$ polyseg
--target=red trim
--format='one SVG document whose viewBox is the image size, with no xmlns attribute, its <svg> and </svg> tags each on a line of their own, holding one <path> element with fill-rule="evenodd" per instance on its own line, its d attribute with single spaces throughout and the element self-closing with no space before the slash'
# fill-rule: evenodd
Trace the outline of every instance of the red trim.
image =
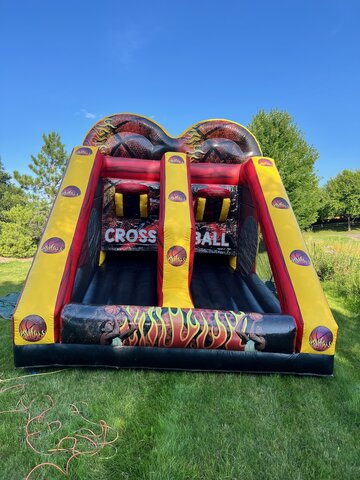
<svg viewBox="0 0 360 480">
<path fill-rule="evenodd" d="M 64 305 L 70 301 L 71 296 L 76 274 L 77 267 L 87 229 L 93 201 L 97 185 L 100 178 L 100 174 L 102 166 L 103 156 L 98 152 L 94 160 L 94 164 L 89 178 L 90 178 L 86 191 L 84 193 L 84 198 L 78 221 L 75 230 L 65 266 L 55 306 L 54 315 L 55 343 L 58 338 L 61 343 L 61 311 Z"/>
<path fill-rule="evenodd" d="M 149 187 L 146 185 L 139 183 L 120 183 L 115 186 L 115 189 L 117 193 L 133 194 L 144 194 L 149 192 Z"/>
<path fill-rule="evenodd" d="M 187 171 L 188 185 L 188 206 L 190 215 L 191 231 L 190 241 L 189 256 L 188 286 L 189 295 L 194 306 L 194 304 L 191 292 L 191 287 L 190 289 L 191 283 L 194 263 L 195 247 L 196 233 L 195 224 L 195 220 L 193 204 L 192 188 L 191 167 L 190 159 L 187 155 L 186 160 Z"/>
<path fill-rule="evenodd" d="M 165 214 L 165 206 L 166 202 L 165 193 L 165 184 L 166 180 L 165 175 L 165 157 L 164 155 L 160 162 L 160 173 L 159 171 L 160 188 L 159 218 L 157 242 L 158 244 L 158 264 L 157 281 L 158 301 L 158 305 L 162 307 L 163 301 L 163 280 L 164 258 L 164 236 Z"/>
<path fill-rule="evenodd" d="M 292 315 L 296 322 L 297 327 L 296 350 L 300 351 L 303 333 L 303 320 L 296 296 L 275 231 L 268 209 L 257 173 L 251 160 L 245 164 L 245 173 L 248 180 L 248 186 L 251 192 L 256 207 L 263 236 L 275 282 L 282 310 L 282 312 Z"/>
<path fill-rule="evenodd" d="M 141 181 L 151 181 L 160 182 L 160 177 L 161 161 L 151 160 L 122 158 L 120 157 L 117 158 L 105 156 L 101 173 L 101 177 L 106 177 L 126 179 Z M 245 164 L 220 164 L 198 163 L 190 163 L 191 178 L 192 184 L 213 184 L 238 185 L 242 182 L 239 180 L 245 176 L 241 174 Z"/>
<path fill-rule="evenodd" d="M 229 198 L 232 196 L 231 195 L 230 191 L 224 188 L 216 187 L 210 187 L 206 188 L 200 189 L 196 192 L 197 197 L 212 198 L 221 198 L 221 199 L 225 198 Z"/>
</svg>

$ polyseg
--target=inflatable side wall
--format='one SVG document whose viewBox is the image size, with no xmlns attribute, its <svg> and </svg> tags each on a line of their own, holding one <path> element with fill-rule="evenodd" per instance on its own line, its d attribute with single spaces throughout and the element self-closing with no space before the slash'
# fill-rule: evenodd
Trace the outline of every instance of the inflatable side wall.
<svg viewBox="0 0 360 480">
<path fill-rule="evenodd" d="M 311 260 L 277 168 L 273 159 L 261 157 L 254 157 L 245 164 L 245 176 L 256 206 L 264 239 L 275 280 L 280 301 L 283 312 L 292 315 L 296 320 L 298 332 L 296 346 L 298 351 L 306 353 L 315 353 L 319 354 L 326 350 L 328 355 L 334 355 L 337 332 L 337 325 L 332 315 Z M 317 330 L 323 333 L 323 337 L 319 339 L 316 334 Z"/>
<path fill-rule="evenodd" d="M 50 344 L 59 341 L 60 313 L 64 305 L 70 301 L 77 267 L 89 219 L 102 164 L 101 156 L 96 148 L 79 146 L 73 150 L 68 166 L 65 173 L 36 254 L 29 272 L 18 304 L 13 317 L 14 345 L 39 344 Z"/>
</svg>

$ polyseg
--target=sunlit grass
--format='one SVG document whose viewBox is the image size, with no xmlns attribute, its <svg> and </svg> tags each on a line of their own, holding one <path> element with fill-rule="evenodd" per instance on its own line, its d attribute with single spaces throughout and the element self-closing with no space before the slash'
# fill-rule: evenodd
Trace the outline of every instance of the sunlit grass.
<svg viewBox="0 0 360 480">
<path fill-rule="evenodd" d="M 8 263 L 0 263 L 0 296 L 6 295 L 9 293 L 14 293 L 20 290 L 25 279 L 31 264 L 31 260 L 27 261 L 12 261 Z"/>
<path fill-rule="evenodd" d="M 358 478 L 359 466 L 355 439 L 359 409 L 359 373 L 357 367 L 359 360 L 359 319 L 350 314 L 336 295 L 330 292 L 329 300 L 340 329 L 338 352 L 334 378 L 318 378 L 264 375 L 129 371 L 78 369 L 70 369 L 47 376 L 34 376 L 5 383 L 0 386 L 24 382 L 26 386 L 24 404 L 37 399 L 33 411 L 38 411 L 45 402 L 44 395 L 51 395 L 56 405 L 49 418 L 62 420 L 62 428 L 54 438 L 47 436 L 37 442 L 38 448 L 48 449 L 61 437 L 73 433 L 82 423 L 70 413 L 69 404 L 74 403 L 83 409 L 86 416 L 94 422 L 103 419 L 118 432 L 117 450 L 113 459 L 105 460 L 100 455 L 72 461 L 69 478 L 86 480 L 129 479 L 256 479 L 260 477 L 267 479 L 301 479 Z M 22 479 L 32 467 L 47 458 L 30 451 L 23 441 L 26 415 L 19 413 L 1 415 L 0 420 L 0 479 Z M 0 379 L 20 376 L 29 372 L 13 369 L 10 335 L 10 322 L 0 321 L 2 343 Z M 13 407 L 20 397 L 15 394 L 0 394 L 0 411 Z M 55 472 L 46 469 L 33 478 L 55 480 L 62 477 Z"/>
<path fill-rule="evenodd" d="M 360 475 L 356 438 L 359 426 L 359 326 L 360 316 L 350 313 L 330 281 L 325 286 L 332 311 L 339 325 L 339 335 L 334 379 L 272 375 L 262 375 L 87 369 L 68 369 L 49 375 L 18 378 L 31 372 L 13 367 L 10 321 L 0 320 L 0 389 L 24 382 L 25 392 L 0 392 L 0 411 L 15 408 L 21 396 L 25 405 L 36 399 L 31 408 L 33 414 L 40 411 L 47 402 L 45 395 L 51 395 L 56 406 L 49 414 L 49 420 L 61 420 L 62 426 L 55 435 L 41 436 L 35 440 L 39 449 L 45 451 L 53 446 L 61 437 L 72 434 L 80 427 L 86 426 L 70 411 L 69 404 L 77 404 L 91 421 L 105 420 L 119 435 L 115 451 L 107 450 L 102 454 L 81 457 L 71 462 L 69 480 L 95 480 L 144 479 L 164 480 L 287 479 L 357 479 Z M 24 443 L 25 413 L 8 413 L 0 415 L 0 479 L 20 480 L 38 463 L 48 461 L 48 457 L 32 452 Z M 25 277 L 29 264 L 12 263 L 0 265 L 0 293 L 18 290 Z M 60 473 L 45 467 L 30 478 L 53 480 L 64 478 Z M 50 459 L 64 467 L 67 455 Z M 41 369 L 38 373 L 51 372 L 56 369 Z M 11 377 L 11 382 L 1 382 Z M 113 455 L 111 459 L 102 458 Z"/>
</svg>

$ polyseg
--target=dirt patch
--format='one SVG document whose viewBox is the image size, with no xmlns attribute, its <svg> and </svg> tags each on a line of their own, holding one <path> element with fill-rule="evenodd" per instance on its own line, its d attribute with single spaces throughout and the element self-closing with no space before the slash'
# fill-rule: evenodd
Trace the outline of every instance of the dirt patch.
<svg viewBox="0 0 360 480">
<path fill-rule="evenodd" d="M 350 237 L 355 239 L 360 240 L 360 234 L 349 234 Z"/>
<path fill-rule="evenodd" d="M 24 262 L 28 262 L 32 260 L 32 257 L 26 258 L 19 258 L 5 257 L 1 257 L 0 255 L 0 264 L 3 263 L 8 263 L 16 261 L 23 263 Z"/>
</svg>

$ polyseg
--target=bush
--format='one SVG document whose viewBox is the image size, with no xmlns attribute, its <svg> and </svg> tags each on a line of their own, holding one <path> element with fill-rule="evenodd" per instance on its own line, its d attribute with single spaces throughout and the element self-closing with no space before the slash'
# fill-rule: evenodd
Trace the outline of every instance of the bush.
<svg viewBox="0 0 360 480">
<path fill-rule="evenodd" d="M 307 236 L 307 246 L 315 268 L 318 275 L 321 281 L 327 282 L 329 287 L 333 287 L 337 294 L 346 298 L 347 305 L 356 312 L 360 310 L 360 243 L 343 243 L 332 240 L 330 244 L 323 240 L 316 239 L 316 236 Z M 259 245 L 259 253 L 257 261 L 257 273 L 264 282 L 269 281 L 272 276 L 268 256 L 262 240 Z"/>
<path fill-rule="evenodd" d="M 19 258 L 30 257 L 34 255 L 36 251 L 36 246 L 26 230 L 26 227 L 22 227 L 18 225 L 11 223 L 0 222 L 1 233 L 0 234 L 0 255 L 7 257 L 14 257 Z"/>
<path fill-rule="evenodd" d="M 314 241 L 307 245 L 320 280 L 331 282 L 339 294 L 347 298 L 348 305 L 356 310 L 360 307 L 360 248 L 351 244 L 334 244 L 330 246 L 323 242 L 319 241 Z"/>
<path fill-rule="evenodd" d="M 15 257 L 19 258 L 33 256 L 36 251 L 36 246 L 39 242 L 46 219 L 48 206 L 38 201 L 29 200 L 25 205 L 18 205 L 14 206 L 7 211 L 3 213 L 4 221 L 0 221 L 0 255 L 7 257 Z"/>
</svg>

